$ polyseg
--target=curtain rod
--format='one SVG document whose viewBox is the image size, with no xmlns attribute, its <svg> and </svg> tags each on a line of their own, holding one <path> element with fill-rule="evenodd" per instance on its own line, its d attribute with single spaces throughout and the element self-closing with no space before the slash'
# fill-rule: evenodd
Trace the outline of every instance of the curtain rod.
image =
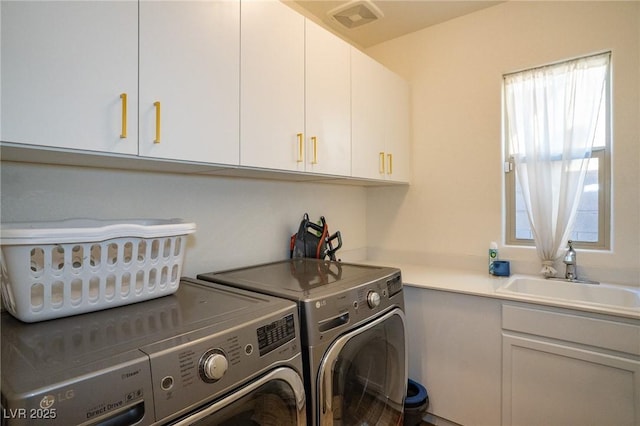
<svg viewBox="0 0 640 426">
<path fill-rule="evenodd" d="M 513 75 L 521 73 L 527 71 L 532 71 L 552 67 L 564 63 L 575 61 L 582 59 L 586 59 L 594 57 L 607 55 L 611 56 L 612 52 L 613 51 L 609 50 L 584 56 L 577 57 L 570 59 L 561 60 L 556 62 L 551 63 L 535 67 L 523 69 L 503 74 L 503 78 Z"/>
</svg>

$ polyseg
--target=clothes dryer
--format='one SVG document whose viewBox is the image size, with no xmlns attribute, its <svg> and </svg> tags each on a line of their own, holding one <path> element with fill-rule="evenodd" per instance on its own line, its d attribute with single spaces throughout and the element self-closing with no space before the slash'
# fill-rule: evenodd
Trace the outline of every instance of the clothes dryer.
<svg viewBox="0 0 640 426">
<path fill-rule="evenodd" d="M 308 423 L 315 425 L 376 425 L 396 425 L 402 423 L 404 401 L 407 383 L 407 349 L 402 279 L 400 269 L 303 258 L 283 261 L 219 272 L 197 275 L 201 279 L 291 300 L 297 303 L 301 321 L 305 382 L 308 398 Z"/>
</svg>

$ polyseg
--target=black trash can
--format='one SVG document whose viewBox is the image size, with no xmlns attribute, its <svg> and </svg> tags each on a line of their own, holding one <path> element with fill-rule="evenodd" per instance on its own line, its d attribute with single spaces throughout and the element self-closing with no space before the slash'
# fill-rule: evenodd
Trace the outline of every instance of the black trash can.
<svg viewBox="0 0 640 426">
<path fill-rule="evenodd" d="M 428 395 L 426 388 L 419 383 L 409 379 L 408 381 L 407 394 L 404 405 L 404 426 L 415 426 L 420 424 L 427 410 L 429 403 Z"/>
</svg>

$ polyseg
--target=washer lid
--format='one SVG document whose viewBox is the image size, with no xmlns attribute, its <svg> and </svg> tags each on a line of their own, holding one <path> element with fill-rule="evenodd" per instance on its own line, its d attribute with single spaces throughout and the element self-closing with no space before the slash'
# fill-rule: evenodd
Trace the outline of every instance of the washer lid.
<svg viewBox="0 0 640 426">
<path fill-rule="evenodd" d="M 264 292 L 277 295 L 292 296 L 299 292 L 299 297 L 313 293 L 336 290 L 340 287 L 348 288 L 354 284 L 362 284 L 391 274 L 394 269 L 375 266 L 354 264 L 306 258 L 299 258 L 215 273 L 201 274 L 198 278 Z"/>
<path fill-rule="evenodd" d="M 296 310 L 293 302 L 209 283 L 183 278 L 178 291 L 174 294 L 138 303 L 90 313 L 35 323 L 23 323 L 5 312 L 1 315 L 2 341 L 2 384 L 15 383 L 20 389 L 41 386 L 46 383 L 68 380 L 114 366 L 122 356 L 132 353 L 136 356 L 141 356 L 139 348 L 158 342 L 173 341 L 182 336 L 186 340 L 205 329 L 208 334 L 222 333 L 229 329 L 250 324 L 263 316 L 285 309 Z"/>
</svg>

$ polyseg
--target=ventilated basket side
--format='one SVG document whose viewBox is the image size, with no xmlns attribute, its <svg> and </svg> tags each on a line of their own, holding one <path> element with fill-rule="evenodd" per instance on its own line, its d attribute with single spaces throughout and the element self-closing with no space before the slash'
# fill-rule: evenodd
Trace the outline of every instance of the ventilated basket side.
<svg viewBox="0 0 640 426">
<path fill-rule="evenodd" d="M 178 289 L 187 240 L 186 235 L 175 235 L 155 238 L 115 238 L 99 242 L 66 243 L 60 244 L 43 244 L 3 246 L 4 259 L 7 267 L 7 278 L 2 280 L 2 290 L 6 308 L 16 317 L 27 322 L 32 322 L 77 314 L 129 304 L 173 293 Z"/>
</svg>

